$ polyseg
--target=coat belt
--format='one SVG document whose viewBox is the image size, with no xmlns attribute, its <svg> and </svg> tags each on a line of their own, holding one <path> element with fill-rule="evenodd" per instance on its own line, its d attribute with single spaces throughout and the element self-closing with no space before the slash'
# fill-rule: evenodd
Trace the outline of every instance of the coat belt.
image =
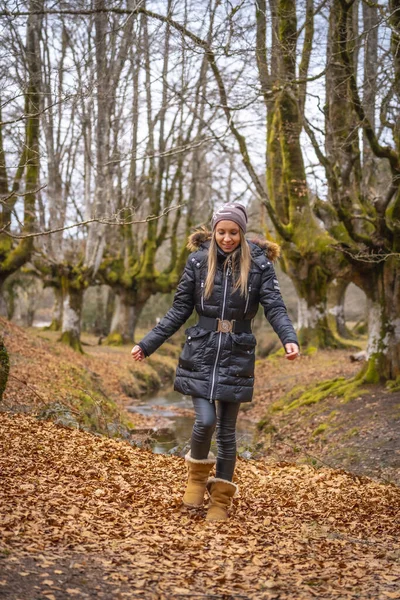
<svg viewBox="0 0 400 600">
<path fill-rule="evenodd" d="M 234 320 L 231 321 L 227 320 L 222 320 L 217 318 L 213 318 L 207 317 L 200 315 L 198 325 L 204 329 L 212 331 L 219 331 L 229 333 L 252 333 L 251 324 L 251 320 L 244 320 L 240 321 Z"/>
</svg>

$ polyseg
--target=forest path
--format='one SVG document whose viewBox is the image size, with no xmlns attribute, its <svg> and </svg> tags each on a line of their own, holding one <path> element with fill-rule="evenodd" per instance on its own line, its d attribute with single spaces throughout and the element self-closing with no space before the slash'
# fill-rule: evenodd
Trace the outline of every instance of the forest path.
<svg viewBox="0 0 400 600">
<path fill-rule="evenodd" d="M 241 495 L 234 501 L 229 522 L 205 524 L 205 509 L 191 511 L 181 506 L 181 497 L 186 478 L 184 460 L 177 457 L 153 454 L 125 443 L 66 428 L 29 416 L 2 413 L 0 417 L 0 532 L 1 548 L 0 571 L 0 598 L 19 600 L 63 600 L 67 598 L 162 598 L 267 599 L 352 598 L 373 599 L 400 598 L 400 489 L 364 478 L 358 478 L 340 470 L 282 463 L 268 466 L 260 462 L 239 460 L 236 475 Z"/>
<path fill-rule="evenodd" d="M 257 360 L 254 401 L 242 406 L 238 423 L 246 423 L 246 429 L 257 431 L 260 420 L 265 426 L 249 448 L 253 457 L 263 458 L 272 464 L 285 461 L 346 469 L 354 474 L 372 477 L 382 482 L 391 482 L 400 485 L 400 392 L 391 392 L 381 385 L 360 388 L 359 396 L 347 403 L 344 398 L 330 397 L 320 402 L 293 410 L 274 411 L 274 404 L 279 402 L 297 386 L 306 389 L 322 381 L 340 377 L 351 378 L 361 369 L 360 363 L 351 363 L 349 350 L 321 350 L 314 354 L 303 354 L 298 360 L 290 362 L 280 355 Z M 162 384 L 168 388 L 171 383 L 180 349 L 179 338 L 162 346 L 163 355 L 159 351 L 143 363 L 135 363 L 130 356 L 130 346 L 116 348 L 97 345 L 93 337 L 86 336 L 85 354 L 81 355 L 57 342 L 60 333 L 37 330 L 25 330 L 0 318 L 0 324 L 10 356 L 11 374 L 0 409 L 15 412 L 43 413 L 64 425 L 75 423 L 82 427 L 107 434 L 119 429 L 121 422 L 134 427 L 137 435 L 133 439 L 141 443 L 148 435 L 139 433 L 172 426 L 171 421 L 155 409 L 149 416 L 125 411 L 124 407 L 138 404 L 142 394 Z M 173 407 L 177 416 L 194 417 L 194 411 Z M 188 430 L 186 444 L 191 438 Z M 129 433 L 122 428 L 121 435 Z"/>
</svg>

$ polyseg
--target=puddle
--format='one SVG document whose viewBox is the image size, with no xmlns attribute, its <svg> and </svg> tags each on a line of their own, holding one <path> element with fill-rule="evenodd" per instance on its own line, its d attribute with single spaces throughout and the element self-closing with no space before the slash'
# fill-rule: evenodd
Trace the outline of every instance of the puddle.
<svg viewBox="0 0 400 600">
<path fill-rule="evenodd" d="M 156 431 L 151 433 L 153 452 L 158 454 L 167 453 L 174 449 L 180 450 L 189 445 L 194 419 L 194 412 L 191 397 L 182 395 L 178 392 L 171 390 L 159 390 L 156 394 L 143 398 L 139 404 L 128 407 L 128 412 L 138 413 L 145 416 L 158 416 L 166 418 L 170 421 L 170 427 L 159 432 Z M 254 424 L 242 419 L 240 412 L 237 427 L 237 442 L 238 452 L 244 452 L 252 443 L 255 428 Z M 191 415 L 180 415 L 175 412 L 174 407 L 191 412 Z M 211 450 L 216 453 L 215 433 L 214 435 Z"/>
</svg>

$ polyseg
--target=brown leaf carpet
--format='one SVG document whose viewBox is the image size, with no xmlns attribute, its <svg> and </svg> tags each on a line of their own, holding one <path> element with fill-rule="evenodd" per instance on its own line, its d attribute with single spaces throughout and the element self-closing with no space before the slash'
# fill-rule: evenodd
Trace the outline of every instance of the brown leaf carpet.
<svg viewBox="0 0 400 600">
<path fill-rule="evenodd" d="M 31 416 L 0 414 L 0 598 L 56 600 L 75 597 L 134 598 L 304 599 L 313 598 L 373 599 L 400 598 L 400 521 L 400 489 L 392 485 L 382 485 L 366 478 L 355 478 L 342 471 L 287 464 L 269 466 L 253 461 L 238 461 L 236 475 L 241 495 L 234 500 L 229 523 L 205 524 L 205 509 L 191 511 L 182 507 L 181 500 L 186 478 L 185 464 L 182 458 L 154 454 L 127 444 L 40 421 Z M 79 578 L 68 584 L 65 573 L 71 578 L 77 561 L 81 556 Z M 32 582 L 24 588 L 19 582 L 24 579 Z M 14 593 L 9 574 L 14 576 Z"/>
</svg>

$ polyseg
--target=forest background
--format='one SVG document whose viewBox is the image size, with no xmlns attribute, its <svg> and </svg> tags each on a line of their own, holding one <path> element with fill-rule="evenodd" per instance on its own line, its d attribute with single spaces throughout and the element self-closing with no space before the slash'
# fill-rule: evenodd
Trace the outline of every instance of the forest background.
<svg viewBox="0 0 400 600">
<path fill-rule="evenodd" d="M 97 289 L 98 304 L 91 325 L 110 343 L 133 341 L 142 313 L 157 293 L 146 322 L 156 319 L 162 306 L 167 307 L 187 257 L 186 238 L 195 225 L 207 225 L 214 209 L 227 201 L 245 202 L 251 214 L 251 232 L 279 242 L 282 252 L 280 266 L 292 282 L 298 301 L 296 323 L 302 348 L 343 348 L 354 335 L 346 326 L 343 309 L 345 291 L 351 282 L 360 288 L 367 299 L 368 359 L 362 373 L 363 382 L 397 381 L 400 373 L 400 204 L 399 181 L 400 8 L 397 0 L 385 4 L 340 0 L 322 2 L 286 0 L 194 3 L 189 0 L 149 2 L 61 2 L 56 5 L 40 0 L 25 3 L 1 2 L 0 15 L 2 31 L 1 65 L 0 191 L 1 199 L 0 248 L 1 313 L 11 319 L 24 294 L 28 301 L 27 315 L 40 304 L 41 287 L 52 289 L 54 301 L 52 329 L 60 330 L 61 340 L 79 350 L 83 309 L 89 288 Z"/>
</svg>

